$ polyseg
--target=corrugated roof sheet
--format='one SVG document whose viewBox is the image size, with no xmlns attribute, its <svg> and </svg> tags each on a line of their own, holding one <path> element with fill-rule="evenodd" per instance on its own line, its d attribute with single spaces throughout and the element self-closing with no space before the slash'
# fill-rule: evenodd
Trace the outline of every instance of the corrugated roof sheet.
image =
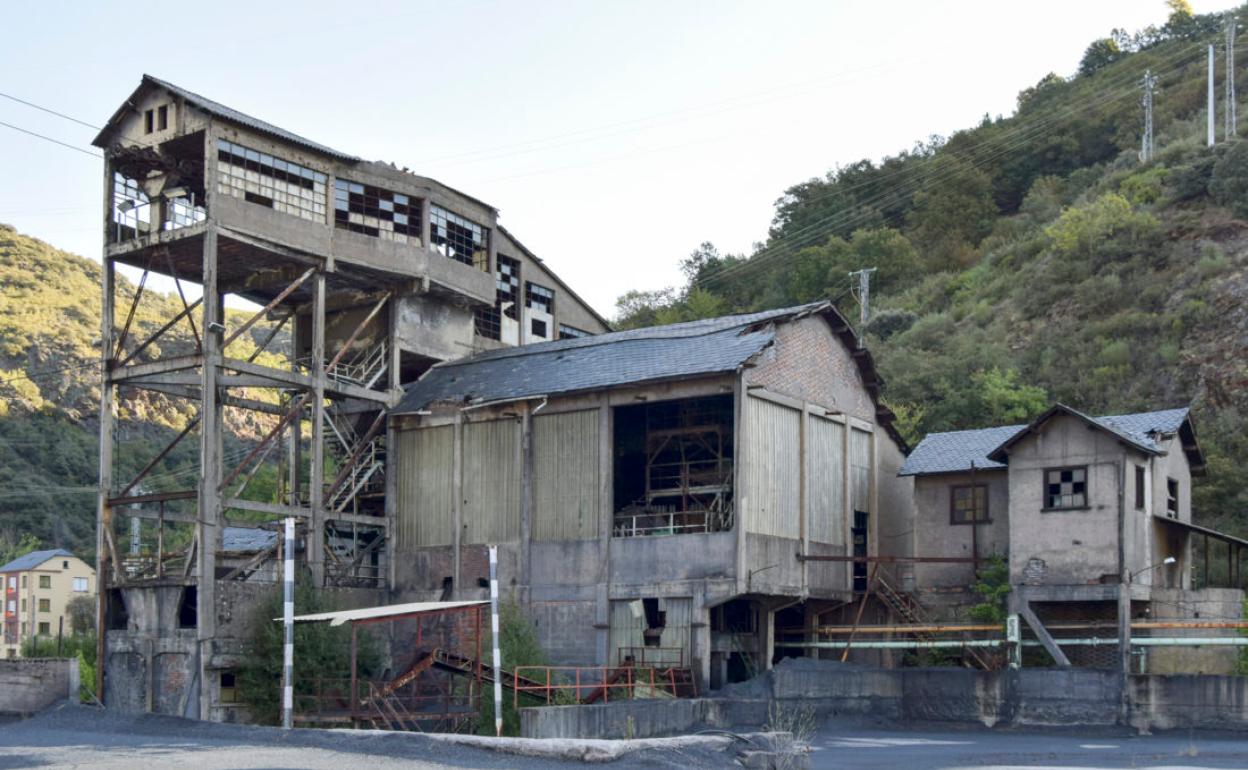
<svg viewBox="0 0 1248 770">
<path fill-rule="evenodd" d="M 393 414 L 417 412 L 437 402 L 488 402 L 607 388 L 650 381 L 730 372 L 774 342 L 774 332 L 765 323 L 818 311 L 829 306 L 825 303 L 814 303 L 797 307 L 494 350 L 432 367 L 421 379 L 407 387 L 407 393 Z"/>
<path fill-rule="evenodd" d="M 1005 468 L 1004 463 L 989 459 L 989 455 L 1027 429 L 1029 425 L 1015 425 L 981 429 L 928 434 L 909 455 L 900 472 L 901 476 L 970 471 L 972 461 L 976 469 Z M 1183 408 L 1130 414 L 1095 417 L 1059 405 L 1059 407 L 1098 425 L 1146 451 L 1157 452 L 1159 448 L 1152 435 L 1158 433 L 1175 434 L 1188 417 L 1189 409 Z"/>
<path fill-rule="evenodd" d="M 50 559 L 58 557 L 71 557 L 75 555 L 64 549 L 51 549 L 34 551 L 14 559 L 0 567 L 0 573 L 17 572 L 34 569 Z"/>
<path fill-rule="evenodd" d="M 296 622 L 320 622 L 329 621 L 331 626 L 338 626 L 348 622 L 363 620 L 399 617 L 487 604 L 488 601 L 478 600 L 476 601 L 420 602 L 358 609 L 298 615 L 292 619 Z M 281 622 L 284 618 L 278 617 L 275 621 Z"/>
<path fill-rule="evenodd" d="M 260 529 L 239 527 L 225 527 L 222 532 L 222 550 L 226 552 L 254 552 L 268 549 L 275 545 L 278 537 L 278 532 Z"/>
</svg>

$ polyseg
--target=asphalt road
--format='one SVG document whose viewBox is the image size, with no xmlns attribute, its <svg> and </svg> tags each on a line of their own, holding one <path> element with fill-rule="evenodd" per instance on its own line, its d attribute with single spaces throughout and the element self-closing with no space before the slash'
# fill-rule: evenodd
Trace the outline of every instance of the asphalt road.
<svg viewBox="0 0 1248 770">
<path fill-rule="evenodd" d="M 812 740 L 812 768 L 823 770 L 899 768 L 906 770 L 945 770 L 1013 768 L 1078 768 L 1088 770 L 1116 768 L 1167 768 L 1173 770 L 1196 768 L 1248 768 L 1248 736 L 1172 733 L 1142 736 L 1110 731 L 1032 731 L 971 729 L 961 730 L 883 730 L 827 725 Z"/>
<path fill-rule="evenodd" d="M 286 732 L 272 728 L 209 724 L 155 716 L 130 717 L 84 708 L 65 708 L 25 720 L 0 725 L 0 768 L 104 768 L 114 770 L 137 768 L 280 770 L 364 770 L 471 768 L 565 768 L 584 765 L 541 757 L 528 757 L 454 745 L 413 734 L 304 730 Z M 1011 768 L 1166 768 L 1170 770 L 1248 768 L 1248 736 L 1171 733 L 1148 736 L 1106 731 L 1056 732 L 955 729 L 886 730 L 870 725 L 828 723 L 812 739 L 811 767 L 821 769 L 985 770 Z M 667 748 L 637 752 L 606 766 L 615 770 L 638 768 L 697 768 L 738 767 L 735 750 Z"/>
</svg>

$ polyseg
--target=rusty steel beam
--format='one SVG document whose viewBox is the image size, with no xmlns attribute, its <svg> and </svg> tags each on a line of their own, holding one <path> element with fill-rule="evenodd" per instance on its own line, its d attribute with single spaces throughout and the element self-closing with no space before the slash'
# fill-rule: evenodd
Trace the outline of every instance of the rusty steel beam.
<svg viewBox="0 0 1248 770">
<path fill-rule="evenodd" d="M 127 318 L 118 339 L 116 348 L 113 358 L 116 359 L 121 357 L 128 334 L 139 303 L 144 292 L 145 284 L 149 274 L 150 264 L 149 269 L 145 269 L 142 275 L 127 315 Z"/>
<path fill-rule="evenodd" d="M 146 465 L 139 472 L 119 494 L 119 497 L 124 497 L 166 457 L 194 428 L 200 421 L 201 416 L 197 415 L 189 421 L 185 428 L 154 458 Z"/>
<path fill-rule="evenodd" d="M 304 283 L 310 277 L 316 273 L 317 267 L 312 267 L 307 270 L 293 282 L 284 289 L 262 309 L 250 317 L 245 323 L 226 338 L 221 347 L 223 351 L 235 340 L 249 329 L 261 318 L 284 300 Z"/>
<path fill-rule="evenodd" d="M 244 459 L 227 474 L 218 487 L 218 492 L 223 492 L 241 473 L 246 466 L 291 422 L 295 419 L 309 398 L 309 394 L 305 393 L 301 395 L 287 412 L 269 432 L 256 447 L 252 449 Z"/>
<path fill-rule="evenodd" d="M 379 432 L 385 423 L 386 412 L 381 410 L 364 435 L 358 442 L 351 455 L 336 476 L 330 487 L 323 495 L 322 502 L 327 503 L 339 489 L 357 463 L 369 443 Z"/>
<path fill-rule="evenodd" d="M 365 317 L 355 328 L 347 340 L 341 347 L 337 353 L 325 367 L 326 372 L 332 369 L 341 359 L 349 349 L 369 322 L 373 319 L 391 297 L 391 292 L 386 292 Z"/>
<path fill-rule="evenodd" d="M 196 344 L 196 349 L 198 353 L 202 354 L 202 341 L 187 302 L 170 252 L 166 248 L 165 253 L 166 260 L 169 268 L 170 274 L 174 279 L 176 289 L 184 309 L 188 314 L 188 320 L 191 327 L 192 334 Z M 197 303 L 203 299 L 201 298 Z"/>
<path fill-rule="evenodd" d="M 268 346 L 287 322 L 295 315 L 293 311 L 280 318 L 282 319 L 272 328 L 269 333 L 253 353 L 248 357 L 247 362 L 252 363 Z"/>
<path fill-rule="evenodd" d="M 120 362 L 118 366 L 125 366 L 170 329 L 179 322 L 182 318 L 190 315 L 194 309 L 202 302 L 202 298 L 196 300 L 179 313 L 143 342 L 133 351 Z"/>
</svg>

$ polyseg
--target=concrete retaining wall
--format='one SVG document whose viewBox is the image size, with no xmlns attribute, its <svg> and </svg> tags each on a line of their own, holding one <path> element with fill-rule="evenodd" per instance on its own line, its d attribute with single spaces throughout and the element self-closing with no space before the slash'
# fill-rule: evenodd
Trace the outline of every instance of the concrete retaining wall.
<svg viewBox="0 0 1248 770">
<path fill-rule="evenodd" d="M 1124 720 L 1119 675 L 1112 671 L 1081 669 L 1026 669 L 1010 671 L 981 671 L 966 669 L 882 669 L 803 660 L 792 665 L 780 665 L 751 686 L 725 697 L 680 700 L 628 701 L 598 705 L 521 709 L 521 732 L 526 737 L 620 738 L 665 736 L 710 728 L 761 728 L 769 719 L 768 708 L 808 710 L 819 716 L 867 716 L 886 721 L 1028 726 L 1077 726 L 1125 724 L 1142 729 L 1196 728 L 1248 731 L 1248 677 L 1201 675 L 1183 676 L 1131 675 L 1127 713 Z"/>
<path fill-rule="evenodd" d="M 11 659 L 0 659 L 0 715 L 26 715 L 34 713 L 66 699 L 72 693 L 76 701 L 79 684 L 78 661 L 74 659 L 15 658 Z"/>
</svg>

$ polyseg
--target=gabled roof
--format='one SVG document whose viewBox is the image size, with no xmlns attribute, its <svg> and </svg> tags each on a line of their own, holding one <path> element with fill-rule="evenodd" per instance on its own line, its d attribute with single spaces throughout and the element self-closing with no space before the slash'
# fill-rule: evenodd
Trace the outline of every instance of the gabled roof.
<svg viewBox="0 0 1248 770">
<path fill-rule="evenodd" d="M 396 415 L 417 413 L 436 403 L 477 404 L 607 389 L 645 383 L 735 372 L 776 341 L 774 325 L 820 314 L 850 352 L 876 405 L 876 420 L 904 451 L 907 445 L 892 427 L 892 413 L 875 399 L 881 384 L 869 352 L 858 346 L 852 329 L 830 302 L 819 302 L 787 308 L 500 349 L 434 365 L 417 381 L 407 386 L 403 400 L 391 412 Z"/>
<path fill-rule="evenodd" d="M 1162 450 L 1157 437 L 1179 434 L 1193 473 L 1199 475 L 1204 469 L 1204 459 L 1196 443 L 1188 408 L 1095 417 L 1058 403 L 1029 424 L 930 434 L 923 439 L 907 459 L 900 472 L 902 476 L 963 472 L 969 471 L 972 465 L 981 470 L 1006 467 L 1009 449 L 1028 434 L 1037 431 L 1050 418 L 1059 414 L 1073 416 L 1094 428 L 1106 431 L 1123 442 L 1147 454 L 1160 454 Z"/>
<path fill-rule="evenodd" d="M 927 434 L 907 457 L 898 475 L 906 476 L 962 472 L 969 471 L 973 467 L 978 470 L 993 470 L 1006 468 L 1005 464 L 988 458 L 988 454 L 999 446 L 1004 441 L 1026 427 L 1020 425 Z"/>
<path fill-rule="evenodd" d="M 146 91 L 155 88 L 165 89 L 179 98 L 213 116 L 303 147 L 337 159 L 355 162 L 361 159 L 312 141 L 267 122 L 255 118 L 168 82 L 145 74 L 139 86 L 127 101 L 118 109 L 93 141 L 93 145 L 103 148 L 107 147 L 112 134 L 126 114 Z"/>
<path fill-rule="evenodd" d="M 72 553 L 63 549 L 51 549 L 35 551 L 16 558 L 0 567 L 0 573 L 17 572 L 34 569 L 51 559 L 59 557 L 74 557 Z"/>
</svg>

